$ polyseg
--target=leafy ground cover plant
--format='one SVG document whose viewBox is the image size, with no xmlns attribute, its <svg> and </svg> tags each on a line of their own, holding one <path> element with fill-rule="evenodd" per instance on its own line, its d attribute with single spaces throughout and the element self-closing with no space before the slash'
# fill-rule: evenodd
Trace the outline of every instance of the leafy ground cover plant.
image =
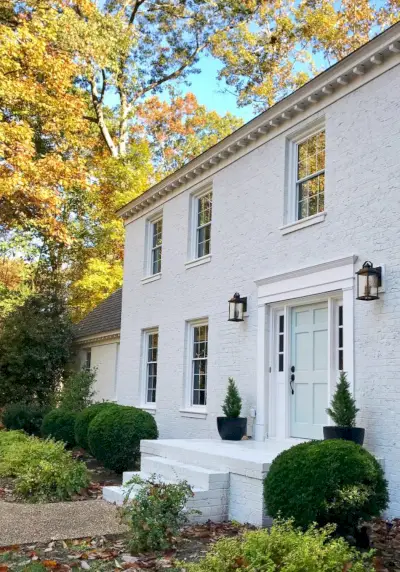
<svg viewBox="0 0 400 572">
<path fill-rule="evenodd" d="M 73 447 L 75 444 L 75 427 L 76 413 L 62 409 L 55 409 L 51 411 L 44 417 L 41 429 L 41 432 L 44 438 L 50 437 L 56 440 L 64 442 L 69 447 Z"/>
<path fill-rule="evenodd" d="M 131 468 L 135 468 L 140 456 L 140 440 L 145 439 L 157 439 L 158 433 L 156 422 L 154 418 L 150 413 L 134 407 L 116 405 L 113 407 L 109 407 L 97 414 L 89 425 L 88 440 L 90 450 L 96 459 L 103 463 L 105 467 L 120 473 Z"/>
<path fill-rule="evenodd" d="M 63 443 L 50 440 L 43 440 L 33 436 L 27 436 L 20 432 L 0 432 L 0 477 L 16 477 L 15 490 L 16 494 L 31 502 L 69 500 L 76 493 L 89 484 L 88 472 L 84 463 L 75 460 L 70 452 L 65 450 Z"/>
<path fill-rule="evenodd" d="M 29 434 L 39 436 L 41 431 L 41 427 L 44 417 L 49 410 L 48 408 L 36 403 L 31 403 L 20 402 L 9 404 L 5 407 L 2 416 L 2 421 L 7 430 L 22 430 Z"/>
<path fill-rule="evenodd" d="M 349 570 L 353 572 L 370 572 L 374 570 L 371 560 L 372 554 L 361 554 L 351 547 L 340 537 L 332 537 L 335 527 L 331 525 L 321 529 L 312 526 L 305 531 L 300 530 L 294 526 L 292 521 L 284 522 L 277 521 L 270 529 L 245 532 L 242 537 L 220 540 L 214 544 L 204 559 L 197 563 L 182 563 L 182 568 L 187 572 L 229 572 L 233 571 L 296 572 L 341 572 Z"/>
<path fill-rule="evenodd" d="M 357 529 L 361 522 L 370 520 L 384 511 L 388 503 L 387 485 L 382 468 L 373 455 L 363 448 L 350 441 L 335 440 L 302 443 L 283 452 L 273 461 L 264 482 L 264 496 L 267 513 L 274 518 L 281 516 L 286 519 L 293 518 L 295 525 L 305 528 L 313 523 L 323 526 L 329 523 L 336 523 L 338 533 L 356 535 Z"/>
<path fill-rule="evenodd" d="M 157 479 L 156 475 L 152 475 L 149 479 L 143 479 L 139 476 L 135 476 L 127 483 L 128 490 L 123 509 L 123 517 L 129 527 L 129 544 L 133 553 L 138 553 L 159 550 L 165 550 L 171 547 L 175 537 L 179 534 L 180 530 L 188 521 L 188 517 L 191 512 L 185 509 L 186 503 L 193 495 L 192 489 L 186 481 L 181 481 L 177 483 L 164 483 Z M 135 492 L 135 498 L 130 498 L 131 492 Z"/>
</svg>

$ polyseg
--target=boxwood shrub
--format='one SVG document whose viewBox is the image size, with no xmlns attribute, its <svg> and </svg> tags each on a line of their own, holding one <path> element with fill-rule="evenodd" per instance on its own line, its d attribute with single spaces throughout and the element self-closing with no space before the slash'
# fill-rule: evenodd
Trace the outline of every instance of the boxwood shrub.
<svg viewBox="0 0 400 572">
<path fill-rule="evenodd" d="M 2 415 L 2 421 L 7 430 L 22 430 L 29 434 L 39 436 L 41 432 L 41 428 L 44 417 L 50 408 L 34 403 L 17 402 L 19 403 L 9 403 L 4 409 Z"/>
<path fill-rule="evenodd" d="M 73 447 L 75 444 L 75 424 L 76 414 L 72 412 L 61 409 L 55 409 L 51 411 L 44 417 L 41 430 L 43 437 L 50 437 L 58 441 L 62 441 L 69 447 Z"/>
<path fill-rule="evenodd" d="M 388 504 L 387 484 L 380 464 L 367 450 L 352 442 L 340 440 L 304 442 L 281 453 L 272 463 L 264 483 L 264 495 L 267 513 L 272 517 L 293 518 L 295 524 L 304 528 L 315 522 L 322 526 L 328 523 L 335 523 L 340 534 L 354 534 L 359 524 L 381 514 Z"/>
<path fill-rule="evenodd" d="M 75 422 L 75 438 L 77 445 L 90 452 L 88 440 L 88 432 L 89 426 L 91 422 L 98 413 L 104 410 L 109 407 L 117 407 L 116 403 L 110 402 L 103 402 L 101 403 L 96 403 L 89 406 L 82 411 L 77 414 Z"/>
<path fill-rule="evenodd" d="M 108 468 L 120 472 L 135 467 L 140 455 L 140 440 L 145 439 L 156 439 L 158 435 L 157 425 L 153 416 L 148 412 L 132 407 L 119 405 L 114 407 L 109 407 L 98 413 L 91 422 L 89 426 L 88 437 L 89 448 L 93 455 Z"/>
</svg>

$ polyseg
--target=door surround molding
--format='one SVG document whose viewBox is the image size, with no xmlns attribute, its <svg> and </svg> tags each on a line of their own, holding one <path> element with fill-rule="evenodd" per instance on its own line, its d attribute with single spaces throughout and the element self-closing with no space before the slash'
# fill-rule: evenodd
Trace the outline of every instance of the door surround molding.
<svg viewBox="0 0 400 572">
<path fill-rule="evenodd" d="M 256 280 L 258 305 L 257 348 L 257 404 L 255 424 L 255 437 L 256 441 L 262 441 L 274 432 L 270 422 L 283 412 L 276 411 L 272 415 L 272 410 L 275 406 L 272 396 L 272 379 L 270 368 L 272 363 L 271 354 L 273 347 L 272 317 L 278 307 L 287 307 L 286 314 L 291 306 L 337 299 L 341 298 L 343 302 L 344 362 L 344 368 L 348 375 L 349 382 L 354 392 L 354 265 L 358 256 L 353 255 L 267 277 Z M 284 412 L 286 429 L 284 437 L 289 437 L 289 431 L 286 408 Z M 331 302 L 329 311 L 331 319 L 333 306 Z"/>
</svg>

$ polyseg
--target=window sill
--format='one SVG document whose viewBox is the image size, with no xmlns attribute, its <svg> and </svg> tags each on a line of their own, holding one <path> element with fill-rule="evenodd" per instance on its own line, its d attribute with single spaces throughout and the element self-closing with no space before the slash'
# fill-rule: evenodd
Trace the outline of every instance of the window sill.
<svg viewBox="0 0 400 572">
<path fill-rule="evenodd" d="M 143 404 L 145 405 L 141 405 L 140 408 L 145 411 L 151 413 L 149 414 L 155 415 L 156 413 L 156 404 Z"/>
<path fill-rule="evenodd" d="M 290 223 L 280 227 L 281 235 L 285 235 L 298 230 L 320 223 L 324 222 L 327 213 L 324 211 L 315 215 Z"/>
<path fill-rule="evenodd" d="M 181 416 L 184 417 L 202 419 L 206 419 L 207 417 L 207 411 L 204 409 L 196 408 L 192 408 L 188 407 L 190 408 L 180 408 L 179 411 Z"/>
<path fill-rule="evenodd" d="M 162 274 L 160 273 L 157 274 L 153 275 L 143 278 L 141 281 L 142 284 L 145 284 L 156 281 L 162 278 Z"/>
<path fill-rule="evenodd" d="M 189 261 L 185 263 L 185 265 L 186 269 L 187 269 L 211 262 L 212 255 L 210 254 L 200 258 Z"/>
</svg>

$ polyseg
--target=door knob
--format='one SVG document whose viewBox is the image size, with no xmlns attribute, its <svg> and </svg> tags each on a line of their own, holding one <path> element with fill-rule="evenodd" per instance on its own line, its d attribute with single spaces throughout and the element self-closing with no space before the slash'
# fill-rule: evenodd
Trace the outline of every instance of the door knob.
<svg viewBox="0 0 400 572">
<path fill-rule="evenodd" d="M 291 367 L 291 372 L 294 373 L 295 371 L 295 367 L 293 364 Z"/>
</svg>

